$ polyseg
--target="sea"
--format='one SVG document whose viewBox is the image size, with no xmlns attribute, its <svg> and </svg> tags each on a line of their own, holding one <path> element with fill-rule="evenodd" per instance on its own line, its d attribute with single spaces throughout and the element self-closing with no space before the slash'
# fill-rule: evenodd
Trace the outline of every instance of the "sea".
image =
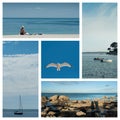
<svg viewBox="0 0 120 120">
<path fill-rule="evenodd" d="M 32 109 L 28 110 L 28 109 L 23 110 L 23 115 L 14 115 L 14 112 L 18 110 L 14 109 L 3 109 L 3 117 L 38 117 L 38 110 L 36 109 Z"/>
<path fill-rule="evenodd" d="M 82 77 L 85 78 L 117 78 L 117 55 L 109 55 L 105 53 L 99 52 L 95 53 L 83 53 L 82 56 Z M 112 61 L 111 63 L 103 62 L 102 62 L 98 60 L 95 60 L 93 59 L 97 57 L 107 59 L 113 60 Z"/>
<path fill-rule="evenodd" d="M 101 99 L 105 96 L 109 97 L 107 98 L 112 97 L 117 97 L 117 93 L 42 93 L 42 96 L 47 96 L 49 99 L 51 96 L 58 95 L 64 95 L 69 97 L 71 101 L 72 100 L 88 100 L 86 99 L 90 100 L 93 100 L 98 98 Z"/>
<path fill-rule="evenodd" d="M 30 34 L 42 34 L 40 33 L 45 34 L 79 34 L 79 18 L 3 18 L 3 35 L 15 35 L 19 34 L 20 29 L 22 25 L 25 27 L 25 31 L 29 33 Z"/>
</svg>

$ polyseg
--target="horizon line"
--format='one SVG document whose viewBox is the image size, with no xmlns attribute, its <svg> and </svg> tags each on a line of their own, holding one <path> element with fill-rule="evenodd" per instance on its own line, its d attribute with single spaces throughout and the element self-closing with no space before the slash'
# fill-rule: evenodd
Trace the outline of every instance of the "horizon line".
<svg viewBox="0 0 120 120">
<path fill-rule="evenodd" d="M 21 18 L 15 17 L 2 17 L 5 18 L 14 18 L 18 19 L 29 18 L 39 18 L 43 19 L 48 18 L 75 18 L 79 19 L 79 17 L 19 17 Z"/>
<path fill-rule="evenodd" d="M 82 93 L 78 92 L 63 92 L 66 93 L 71 93 L 69 94 L 74 93 L 76 93 L 85 94 L 85 92 Z M 64 93 L 62 92 L 51 92 L 52 94 L 54 93 L 58 94 L 56 93 Z M 112 93 L 117 94 L 119 93 L 116 92 L 112 92 L 109 94 L 114 94 Z M 49 92 L 40 92 L 43 93 L 51 93 Z M 107 92 L 100 92 L 103 93 L 109 93 Z M 92 94 L 96 92 L 90 92 Z M 89 93 L 86 92 L 86 94 L 89 94 Z M 97 91 L 96 94 L 98 93 L 99 94 Z"/>
</svg>

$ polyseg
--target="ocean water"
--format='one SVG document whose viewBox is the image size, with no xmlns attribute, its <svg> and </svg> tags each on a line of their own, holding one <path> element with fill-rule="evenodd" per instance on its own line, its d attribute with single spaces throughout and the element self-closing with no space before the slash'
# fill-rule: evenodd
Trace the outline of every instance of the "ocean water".
<svg viewBox="0 0 120 120">
<path fill-rule="evenodd" d="M 14 115 L 14 111 L 15 113 L 16 109 L 3 109 L 3 117 L 38 117 L 38 110 L 34 109 L 28 110 L 24 109 L 26 110 L 23 110 L 23 115 Z"/>
<path fill-rule="evenodd" d="M 35 34 L 33 33 L 37 34 L 41 33 L 46 34 L 79 34 L 79 18 L 3 18 L 3 35 L 15 35 L 19 34 L 20 27 L 23 25 L 24 25 L 26 32 L 30 33 L 31 34 Z"/>
<path fill-rule="evenodd" d="M 72 100 L 83 100 L 87 99 L 92 100 L 97 98 L 101 98 L 100 99 L 104 97 L 105 96 L 111 97 L 115 97 L 118 95 L 115 93 L 42 93 L 42 96 L 47 96 L 48 98 L 54 95 L 64 95 L 69 97 L 71 101 Z"/>
<path fill-rule="evenodd" d="M 85 78 L 117 78 L 117 56 L 115 55 L 108 55 L 105 53 L 83 53 L 82 56 L 82 77 Z M 98 60 L 92 60 L 97 57 L 106 59 L 110 59 L 113 61 L 110 63 L 101 62 Z"/>
</svg>

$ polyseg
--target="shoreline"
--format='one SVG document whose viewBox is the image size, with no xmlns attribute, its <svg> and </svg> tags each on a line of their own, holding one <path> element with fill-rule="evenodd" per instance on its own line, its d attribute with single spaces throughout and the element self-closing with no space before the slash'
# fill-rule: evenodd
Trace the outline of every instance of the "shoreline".
<svg viewBox="0 0 120 120">
<path fill-rule="evenodd" d="M 45 96 L 42 96 L 41 105 L 41 117 L 117 117 L 117 97 L 113 96 L 114 97 L 103 96 L 103 98 L 102 99 L 98 98 L 93 100 L 86 100 L 88 99 L 80 100 L 70 100 L 70 98 L 66 96 L 62 95 L 54 95 L 50 97 L 49 98 Z"/>
<path fill-rule="evenodd" d="M 3 35 L 3 38 L 79 38 L 79 34 L 43 34 L 41 35 Z"/>
</svg>

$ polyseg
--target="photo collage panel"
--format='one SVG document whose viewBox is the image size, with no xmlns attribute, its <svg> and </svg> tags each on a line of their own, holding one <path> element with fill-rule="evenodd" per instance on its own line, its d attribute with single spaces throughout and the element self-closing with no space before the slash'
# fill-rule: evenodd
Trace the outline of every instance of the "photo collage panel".
<svg viewBox="0 0 120 120">
<path fill-rule="evenodd" d="M 79 118 L 77 117 L 88 118 L 108 117 L 117 118 L 118 116 L 118 51 L 117 29 L 118 23 L 117 21 L 118 17 L 118 6 L 119 2 L 85 2 L 83 0 L 76 2 L 28 2 L 30 1 L 22 2 L 1 2 L 3 9 L 2 13 L 3 15 L 2 22 L 3 28 L 2 39 L 3 37 L 2 46 L 3 74 L 2 78 L 3 83 L 2 100 L 2 117 L 7 118 L 16 117 L 21 118 L 28 117 L 41 119 L 48 118 L 64 118 L 69 119 L 70 117 Z"/>
</svg>

